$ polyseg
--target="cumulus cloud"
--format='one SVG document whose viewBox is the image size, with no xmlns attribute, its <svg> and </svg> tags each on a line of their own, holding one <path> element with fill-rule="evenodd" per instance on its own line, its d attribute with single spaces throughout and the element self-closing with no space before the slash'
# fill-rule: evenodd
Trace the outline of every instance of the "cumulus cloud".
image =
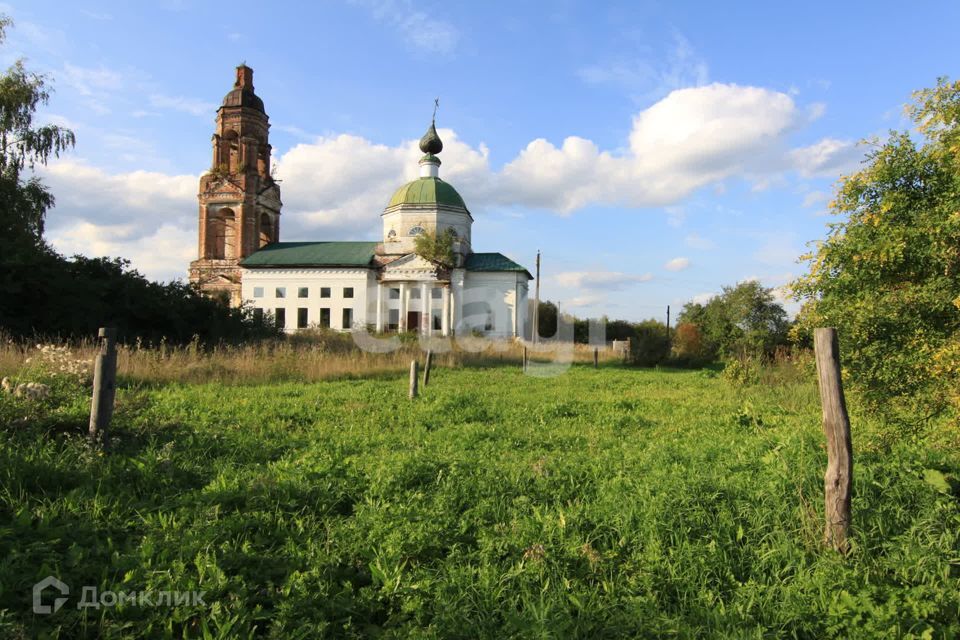
<svg viewBox="0 0 960 640">
<path fill-rule="evenodd" d="M 145 235 L 140 228 L 133 225 L 106 225 L 94 224 L 84 220 L 61 228 L 51 235 L 51 243 L 57 250 L 66 255 L 82 254 L 94 257 L 134 257 L 133 266 L 149 277 L 158 280 L 173 280 L 185 277 L 188 264 L 197 254 L 197 231 L 172 224 L 163 224 Z"/>
<path fill-rule="evenodd" d="M 786 137 L 806 121 L 806 116 L 787 94 L 761 88 L 724 84 L 712 84 L 707 86 L 677 90 L 635 116 L 629 139 L 629 151 L 619 154 L 600 150 L 592 141 L 570 136 L 558 147 L 543 139 L 533 140 L 501 173 L 501 196 L 519 204 L 569 213 L 588 204 L 640 207 L 665 206 L 679 201 L 700 187 L 737 175 L 763 173 L 774 167 L 786 167 Z"/>
<path fill-rule="evenodd" d="M 664 266 L 665 269 L 671 271 L 680 271 L 685 269 L 690 266 L 690 260 L 685 257 L 677 257 L 668 261 Z"/>
<path fill-rule="evenodd" d="M 56 206 L 48 214 L 46 236 L 56 249 L 68 255 L 81 254 L 94 257 L 105 256 L 120 256 L 130 259 L 135 267 L 151 278 L 163 280 L 175 279 L 184 276 L 189 261 L 196 258 L 197 187 L 199 176 L 184 175 L 172 176 L 154 172 L 138 171 L 121 174 L 110 174 L 81 162 L 62 159 L 45 168 L 40 175 L 57 197 Z"/>
</svg>

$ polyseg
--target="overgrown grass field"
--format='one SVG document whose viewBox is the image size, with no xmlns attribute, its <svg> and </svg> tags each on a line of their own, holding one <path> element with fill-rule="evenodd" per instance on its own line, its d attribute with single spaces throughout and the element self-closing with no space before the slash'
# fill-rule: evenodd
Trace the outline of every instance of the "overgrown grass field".
<svg viewBox="0 0 960 640">
<path fill-rule="evenodd" d="M 960 475 L 956 441 L 942 433 L 897 437 L 853 412 L 855 464 L 853 550 L 846 558 L 821 548 L 825 454 L 813 376 L 775 384 L 735 386 L 713 372 L 634 370 L 608 364 L 599 369 L 577 364 L 565 375 L 546 379 L 524 376 L 518 367 L 435 369 L 419 400 L 407 401 L 405 375 L 393 373 L 370 379 L 252 385 L 200 384 L 127 385 L 119 390 L 111 450 L 102 456 L 82 438 L 90 404 L 81 393 L 58 389 L 43 409 L 5 395 L 0 400 L 0 637 L 547 638 L 692 637 L 954 637 L 960 634 L 960 508 L 954 479 Z M 104 591 L 204 591 L 204 606 L 76 608 L 83 584 Z M 71 601 L 54 615 L 31 613 L 31 585 L 49 574 L 71 585 Z"/>
</svg>

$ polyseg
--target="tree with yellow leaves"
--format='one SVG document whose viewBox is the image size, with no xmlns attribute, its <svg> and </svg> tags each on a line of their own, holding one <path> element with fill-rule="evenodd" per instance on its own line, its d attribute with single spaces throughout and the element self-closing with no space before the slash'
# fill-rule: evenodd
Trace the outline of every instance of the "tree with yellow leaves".
<svg viewBox="0 0 960 640">
<path fill-rule="evenodd" d="M 936 87 L 916 92 L 907 112 L 917 127 L 914 132 L 892 132 L 884 143 L 876 142 L 861 171 L 840 180 L 831 210 L 840 220 L 829 225 L 828 235 L 807 256 L 809 273 L 792 284 L 795 296 L 806 303 L 798 319 L 799 331 L 818 326 L 838 327 L 847 381 L 862 390 L 870 406 L 889 415 L 932 417 L 951 405 L 960 408 L 956 394 L 960 380 L 960 83 L 940 79 Z"/>
</svg>

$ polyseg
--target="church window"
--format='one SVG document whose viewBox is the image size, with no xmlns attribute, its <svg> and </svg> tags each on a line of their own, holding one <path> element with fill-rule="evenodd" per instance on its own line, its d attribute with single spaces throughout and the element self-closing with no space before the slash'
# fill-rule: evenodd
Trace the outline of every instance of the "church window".
<svg viewBox="0 0 960 640">
<path fill-rule="evenodd" d="M 284 308 L 277 308 L 275 311 L 275 315 L 276 325 L 278 328 L 283 329 L 286 327 L 285 310 Z"/>
<path fill-rule="evenodd" d="M 420 289 L 418 288 L 412 288 L 410 291 L 410 299 L 412 300 L 416 300 L 420 299 Z"/>
<path fill-rule="evenodd" d="M 420 235 L 424 233 L 424 229 L 420 226 L 418 225 L 413 227 L 409 230 L 408 235 L 413 236 L 415 236 Z"/>
<path fill-rule="evenodd" d="M 275 297 L 279 299 L 285 298 L 286 294 L 286 288 L 284 287 L 277 287 L 275 290 Z"/>
<path fill-rule="evenodd" d="M 352 327 L 353 319 L 353 308 L 344 308 L 342 311 L 342 329 L 349 329 Z"/>
<path fill-rule="evenodd" d="M 299 287 L 298 290 L 298 298 L 307 298 L 309 294 L 309 288 L 307 287 Z"/>
<path fill-rule="evenodd" d="M 330 298 L 331 296 L 331 288 L 329 287 L 322 287 L 320 290 L 320 297 L 323 298 Z"/>
<path fill-rule="evenodd" d="M 297 325 L 298 328 L 306 328 L 308 325 L 308 308 L 298 308 L 298 312 Z"/>
<path fill-rule="evenodd" d="M 432 288 L 431 291 L 431 295 L 432 299 L 437 300 L 442 299 L 442 295 L 443 289 L 441 288 Z"/>
<path fill-rule="evenodd" d="M 389 298 L 392 299 L 399 299 L 400 297 L 400 289 L 398 288 L 390 288 L 389 293 Z"/>
<path fill-rule="evenodd" d="M 256 298 L 260 298 L 264 297 L 264 287 L 254 287 L 253 292 L 253 297 Z"/>
<path fill-rule="evenodd" d="M 353 298 L 354 296 L 354 289 L 351 287 L 345 287 L 343 290 L 343 297 L 346 298 Z"/>
<path fill-rule="evenodd" d="M 330 312 L 330 308 L 320 308 L 320 319 L 319 323 L 321 328 L 330 328 L 330 318 L 331 316 Z"/>
<path fill-rule="evenodd" d="M 391 229 L 387 235 L 388 239 L 392 239 L 396 238 L 397 234 L 396 231 Z"/>
<path fill-rule="evenodd" d="M 399 327 L 399 309 L 390 309 L 388 315 L 388 330 L 396 331 Z"/>
</svg>

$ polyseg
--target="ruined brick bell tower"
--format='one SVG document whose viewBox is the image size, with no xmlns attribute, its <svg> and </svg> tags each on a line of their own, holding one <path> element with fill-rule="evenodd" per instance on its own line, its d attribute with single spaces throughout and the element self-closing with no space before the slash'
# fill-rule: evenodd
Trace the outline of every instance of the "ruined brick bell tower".
<svg viewBox="0 0 960 640">
<path fill-rule="evenodd" d="M 262 100 L 254 93 L 252 69 L 243 64 L 236 68 L 236 78 L 233 88 L 224 98 L 216 119 L 216 130 L 213 136 L 213 161 L 211 169 L 201 177 L 199 187 L 199 258 L 190 264 L 190 282 L 205 294 L 227 300 L 233 307 L 241 304 L 241 278 L 239 262 L 263 246 L 279 240 L 280 191 L 270 174 L 271 147 L 268 141 L 269 124 Z"/>
</svg>

